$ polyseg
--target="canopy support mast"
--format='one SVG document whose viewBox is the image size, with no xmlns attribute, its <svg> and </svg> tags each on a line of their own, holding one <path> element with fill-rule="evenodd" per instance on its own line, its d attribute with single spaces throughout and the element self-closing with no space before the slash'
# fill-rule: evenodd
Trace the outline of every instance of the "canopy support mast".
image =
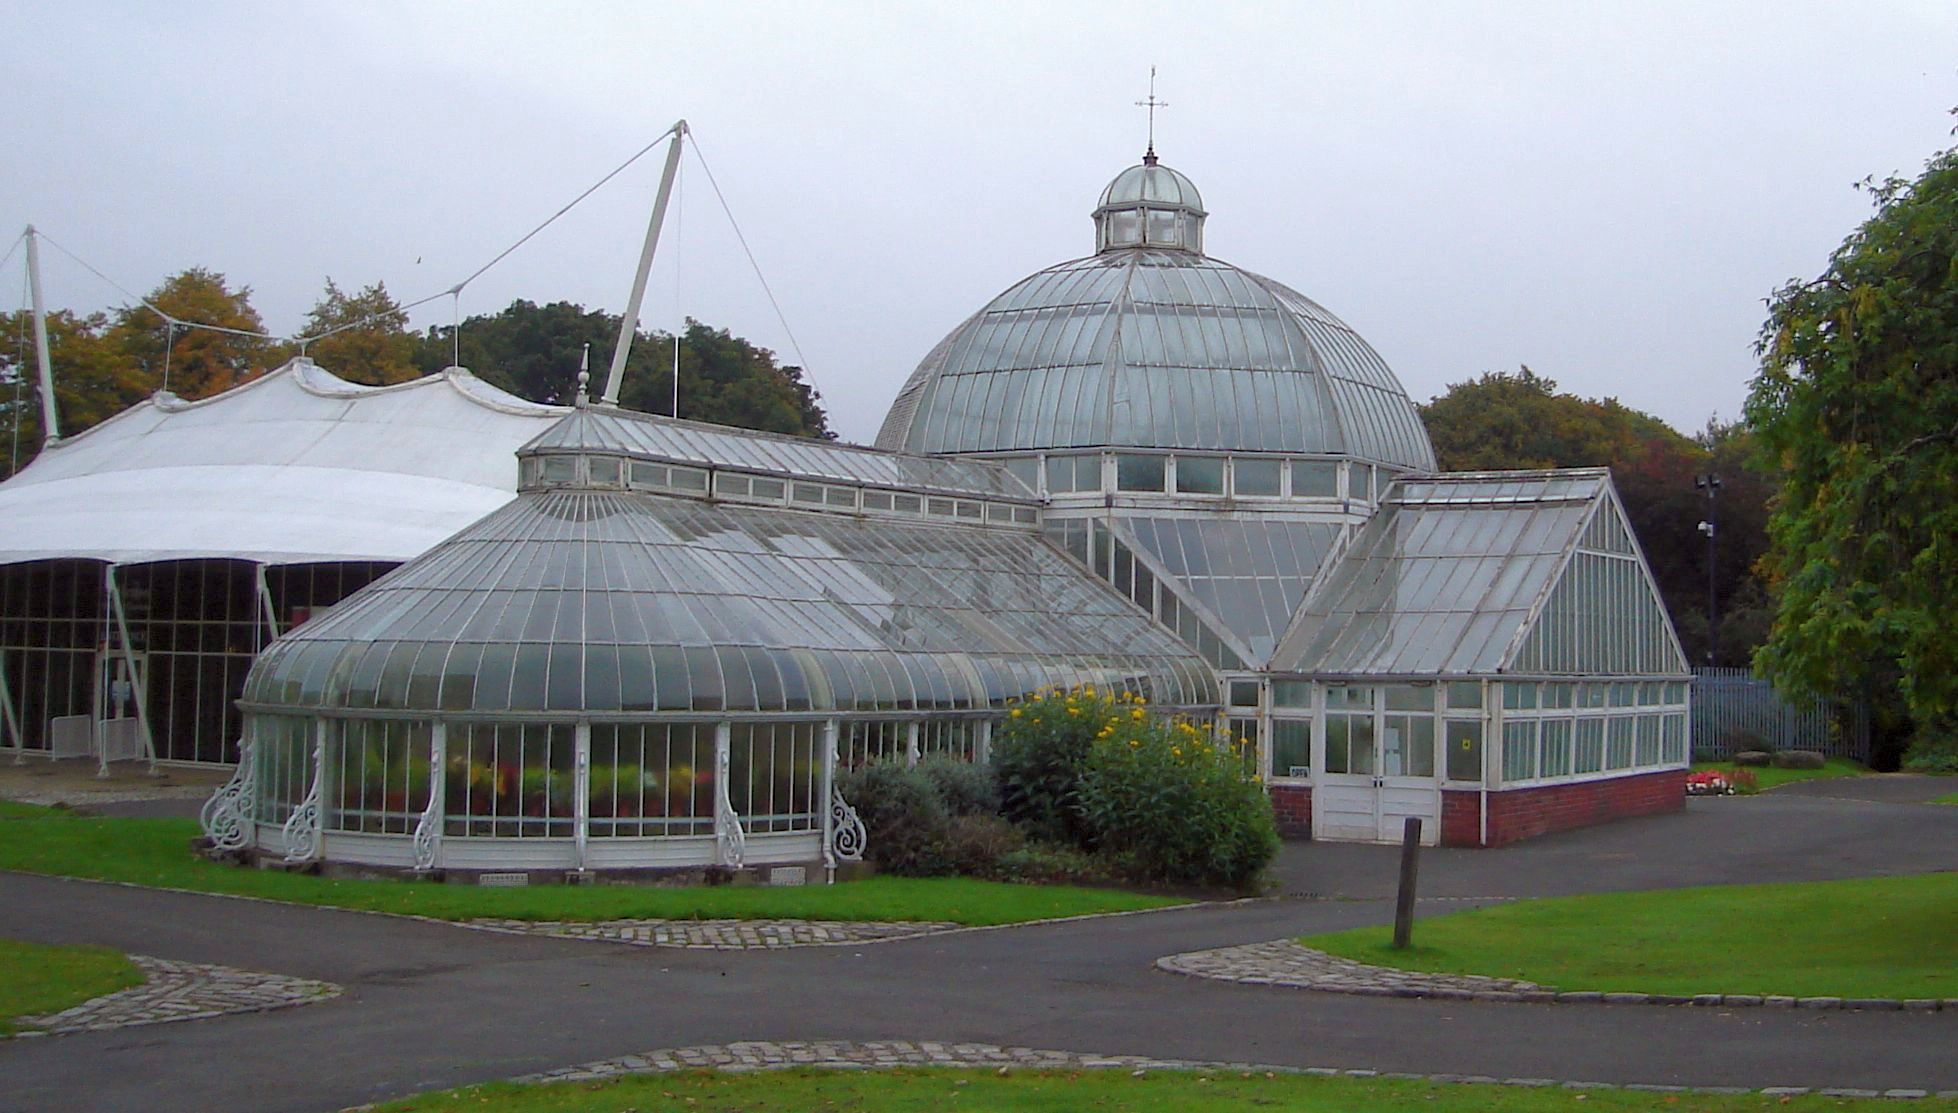
<svg viewBox="0 0 1958 1113">
<path fill-rule="evenodd" d="M 689 130 L 683 118 L 675 124 L 654 206 L 628 303 L 622 318 L 620 332 L 600 404 L 617 406 L 622 375 L 639 322 L 639 316 L 651 267 L 677 171 L 682 142 Z"/>
<path fill-rule="evenodd" d="M 31 294 L 33 324 L 36 344 L 44 438 L 44 445 L 51 445 L 61 440 L 53 385 L 39 262 L 38 233 L 30 223 L 25 230 L 26 256 Z"/>
</svg>

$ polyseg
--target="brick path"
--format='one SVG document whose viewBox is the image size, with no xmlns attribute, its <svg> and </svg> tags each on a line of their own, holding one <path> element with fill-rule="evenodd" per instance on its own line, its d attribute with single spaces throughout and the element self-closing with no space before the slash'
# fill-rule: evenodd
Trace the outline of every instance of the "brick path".
<svg viewBox="0 0 1958 1113">
<path fill-rule="evenodd" d="M 802 946 L 827 946 L 869 943 L 959 929 L 959 924 L 943 922 L 873 922 L 781 920 L 677 920 L 633 919 L 592 922 L 570 922 L 483 919 L 466 921 L 463 926 L 491 931 L 633 945 L 718 950 L 775 949 Z"/>
<path fill-rule="evenodd" d="M 57 1013 L 20 1017 L 20 1022 L 35 1029 L 18 1034 L 23 1036 L 54 1035 L 205 1018 L 236 1013 L 265 1011 L 325 1001 L 341 994 L 341 988 L 330 983 L 241 970 L 224 966 L 190 963 L 137 955 L 128 956 L 147 977 L 142 985 L 104 995 Z"/>
</svg>

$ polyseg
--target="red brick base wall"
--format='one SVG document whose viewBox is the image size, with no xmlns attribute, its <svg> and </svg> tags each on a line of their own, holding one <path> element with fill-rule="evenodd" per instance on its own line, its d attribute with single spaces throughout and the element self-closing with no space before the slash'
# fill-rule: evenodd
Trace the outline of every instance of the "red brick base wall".
<svg viewBox="0 0 1958 1113">
<path fill-rule="evenodd" d="M 1523 839 L 1627 817 L 1684 809 L 1686 769 L 1675 769 L 1601 780 L 1493 791 L 1488 794 L 1488 846 L 1498 846 Z M 1481 819 L 1476 791 L 1443 791 L 1443 845 L 1479 846 Z"/>
<path fill-rule="evenodd" d="M 1268 791 L 1279 831 L 1283 836 L 1309 838 L 1312 833 L 1312 791 L 1309 786 L 1293 785 L 1271 785 Z"/>
</svg>

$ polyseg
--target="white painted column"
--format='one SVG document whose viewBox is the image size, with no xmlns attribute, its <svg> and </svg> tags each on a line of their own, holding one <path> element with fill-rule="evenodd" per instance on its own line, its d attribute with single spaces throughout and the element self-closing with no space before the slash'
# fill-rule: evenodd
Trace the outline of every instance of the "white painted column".
<svg viewBox="0 0 1958 1113">
<path fill-rule="evenodd" d="M 921 725 L 919 720 L 914 719 L 906 722 L 906 753 L 908 766 L 916 766 L 920 758 L 920 733 Z"/>
<path fill-rule="evenodd" d="M 577 868 L 580 873 L 586 872 L 590 813 L 589 795 L 590 775 L 591 728 L 588 720 L 580 719 L 574 726 L 574 834 Z"/>
<path fill-rule="evenodd" d="M 822 762 L 820 796 L 816 803 L 821 818 L 822 856 L 825 872 L 825 884 L 834 884 L 836 868 L 834 845 L 835 830 L 833 800 L 835 789 L 835 770 L 838 753 L 839 723 L 836 719 L 825 720 L 821 730 Z"/>
<path fill-rule="evenodd" d="M 23 764 L 25 759 L 25 738 L 22 732 L 5 671 L 5 653 L 0 649 L 0 726 L 6 729 L 8 742 L 16 750 L 14 764 Z"/>
</svg>

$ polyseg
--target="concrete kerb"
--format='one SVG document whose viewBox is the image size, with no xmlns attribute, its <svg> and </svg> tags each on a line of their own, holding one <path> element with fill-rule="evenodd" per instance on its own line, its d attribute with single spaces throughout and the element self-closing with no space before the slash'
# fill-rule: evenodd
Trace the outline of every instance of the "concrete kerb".
<svg viewBox="0 0 1958 1113">
<path fill-rule="evenodd" d="M 1288 938 L 1269 942 L 1170 955 L 1156 960 L 1155 967 L 1168 973 L 1222 981 L 1354 995 L 1538 1004 L 1580 1004 L 1790 1008 L 1825 1010 L 1933 1012 L 1958 1009 L 1958 998 L 1846 998 L 1835 996 L 1798 997 L 1781 995 L 1719 994 L 1676 995 L 1633 992 L 1563 991 L 1522 980 L 1411 971 L 1358 962 L 1318 951 Z"/>
<path fill-rule="evenodd" d="M 1369 1069 L 1276 1066 L 1242 1062 L 1204 1061 L 1060 1051 L 976 1043 L 907 1040 L 865 1041 L 824 1041 L 746 1042 L 653 1050 L 509 1079 L 516 1084 L 587 1083 L 631 1076 L 702 1070 L 735 1073 L 785 1070 L 946 1069 L 989 1070 L 1004 1076 L 1020 1070 L 1126 1070 L 1137 1077 L 1153 1071 L 1224 1074 L 1365 1079 L 1379 1078 L 1467 1086 L 1502 1086 L 1583 1090 L 1614 1088 L 1657 1093 L 1760 1094 L 1779 1098 L 1804 1095 L 1884 1097 L 1902 1099 L 1958 1097 L 1958 1092 L 1911 1088 L 1863 1091 L 1834 1088 L 1771 1087 L 1756 1092 L 1743 1087 L 1698 1087 L 1645 1083 L 1612 1083 L 1578 1080 L 1380 1071 Z M 356 1113 L 376 1106 L 362 1105 L 343 1112 Z"/>
</svg>

